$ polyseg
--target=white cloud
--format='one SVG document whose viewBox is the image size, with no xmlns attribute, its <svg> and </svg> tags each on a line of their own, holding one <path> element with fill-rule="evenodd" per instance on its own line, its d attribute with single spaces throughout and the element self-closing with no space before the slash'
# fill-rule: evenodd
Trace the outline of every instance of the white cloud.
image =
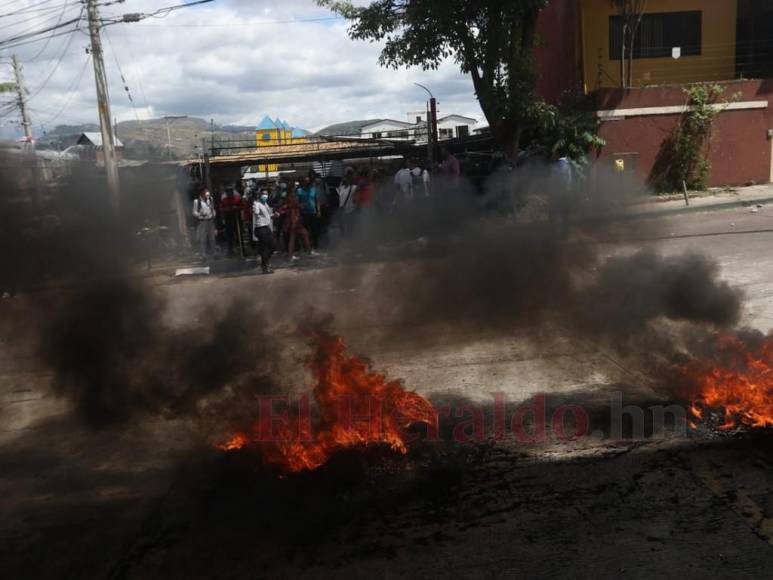
<svg viewBox="0 0 773 580">
<path fill-rule="evenodd" d="M 384 69 L 378 66 L 379 45 L 349 40 L 345 22 L 317 6 L 313 0 L 217 0 L 212 3 L 177 11 L 162 19 L 149 19 L 137 24 L 120 24 L 106 28 L 106 61 L 114 115 L 120 119 L 135 118 L 116 61 L 116 56 L 140 117 L 188 114 L 227 123 L 251 125 L 267 114 L 310 129 L 353 119 L 384 117 L 405 119 L 408 112 L 423 109 L 427 94 L 412 83 L 419 82 L 433 89 L 442 113 L 460 113 L 483 119 L 468 78 L 460 74 L 454 62 L 446 62 L 436 71 Z M 17 48 L 32 95 L 33 122 L 37 125 L 96 122 L 93 71 L 86 63 L 87 34 L 77 33 L 72 37 L 53 38 L 38 59 L 32 59 L 43 47 L 43 42 Z M 0 29 L 0 41 L 22 31 L 53 24 L 66 0 L 50 0 L 51 8 L 32 21 L 32 14 L 16 17 L 19 25 Z M 150 12 L 177 0 L 129 0 L 103 9 L 103 16 L 134 12 Z M 35 5 L 41 0 L 0 1 L 0 10 Z M 79 14 L 80 2 L 69 0 L 65 20 Z"/>
</svg>

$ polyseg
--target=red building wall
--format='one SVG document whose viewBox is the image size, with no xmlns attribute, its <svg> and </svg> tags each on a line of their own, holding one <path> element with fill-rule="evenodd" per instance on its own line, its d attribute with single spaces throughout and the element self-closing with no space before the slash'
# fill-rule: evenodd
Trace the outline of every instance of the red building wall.
<svg viewBox="0 0 773 580">
<path fill-rule="evenodd" d="M 736 102 L 769 101 L 769 106 L 764 109 L 732 110 L 722 112 L 715 122 L 709 153 L 712 169 L 709 182 L 710 186 L 743 185 L 751 182 L 768 183 L 771 176 L 771 143 L 768 132 L 773 126 L 773 80 L 733 81 L 721 83 L 725 88 L 725 96 Z M 600 133 L 607 143 L 601 154 L 600 163 L 611 162 L 617 155 L 625 153 L 637 154 L 636 171 L 643 178 L 649 181 L 659 152 L 663 144 L 680 120 L 680 114 L 658 115 L 652 114 L 602 122 Z M 686 104 L 687 98 L 681 85 L 624 90 L 604 90 L 596 93 L 597 110 L 613 110 L 673 106 Z"/>
<path fill-rule="evenodd" d="M 536 67 L 539 72 L 537 83 L 537 93 L 549 102 L 555 103 L 566 90 L 582 90 L 582 75 L 579 44 L 580 40 L 579 8 L 576 0 L 551 0 L 550 4 L 541 12 L 538 23 L 539 46 L 535 51 Z"/>
</svg>

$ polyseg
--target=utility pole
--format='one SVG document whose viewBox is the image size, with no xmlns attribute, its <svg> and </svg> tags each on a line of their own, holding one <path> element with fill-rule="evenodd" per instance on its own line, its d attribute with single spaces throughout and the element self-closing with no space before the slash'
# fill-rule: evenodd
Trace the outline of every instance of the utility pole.
<svg viewBox="0 0 773 580">
<path fill-rule="evenodd" d="M 22 125 L 25 137 L 25 145 L 24 149 L 26 162 L 29 163 L 32 180 L 32 194 L 34 203 L 36 207 L 40 208 L 40 178 L 38 170 L 32 126 L 27 105 L 27 92 L 22 72 L 22 68 L 18 60 L 16 55 L 12 55 L 12 65 L 14 70 L 15 86 L 18 98 L 18 104 L 22 120 Z"/>
<path fill-rule="evenodd" d="M 113 213 L 117 215 L 120 210 L 120 183 L 117 159 L 108 92 L 108 88 L 103 57 L 103 51 L 100 34 L 101 25 L 96 0 L 86 0 L 86 3 L 91 41 L 91 52 L 95 75 L 97 99 L 102 138 L 102 145 L 110 202 Z"/>
<path fill-rule="evenodd" d="M 12 62 L 18 99 L 18 103 L 22 119 L 22 125 L 27 143 L 32 144 L 33 140 L 32 127 L 27 106 L 26 89 L 21 68 L 16 55 L 12 55 Z"/>
<path fill-rule="evenodd" d="M 431 139 L 430 162 L 431 166 L 434 166 L 434 158 L 437 146 L 438 140 L 437 111 L 437 102 L 433 95 L 430 100 L 430 103 Z"/>
<path fill-rule="evenodd" d="M 167 116 L 163 117 L 166 123 L 167 139 L 167 156 L 170 161 L 173 157 L 172 152 L 172 146 L 171 123 L 172 121 L 182 119 L 186 119 L 188 115 L 177 115 L 175 116 Z"/>
<path fill-rule="evenodd" d="M 434 162 L 436 145 L 438 141 L 437 126 L 437 102 L 431 91 L 426 87 L 418 83 L 413 83 L 417 86 L 425 90 L 430 95 L 429 108 L 429 113 L 427 121 L 428 137 L 428 163 L 430 172 L 434 169 Z"/>
<path fill-rule="evenodd" d="M 214 156 L 215 140 L 215 130 L 214 119 L 211 119 L 210 124 L 210 129 L 211 145 L 209 154 Z"/>
</svg>

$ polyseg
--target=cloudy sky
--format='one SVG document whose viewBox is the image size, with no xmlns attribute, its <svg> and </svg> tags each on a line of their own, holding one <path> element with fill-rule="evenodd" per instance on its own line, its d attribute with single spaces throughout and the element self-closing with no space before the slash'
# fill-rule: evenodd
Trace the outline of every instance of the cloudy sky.
<svg viewBox="0 0 773 580">
<path fill-rule="evenodd" d="M 439 100 L 441 114 L 457 113 L 483 119 L 469 79 L 450 61 L 435 71 L 385 69 L 378 66 L 379 45 L 349 40 L 346 22 L 308 0 L 216 0 L 212 3 L 173 12 L 164 18 L 150 18 L 139 22 L 105 27 L 105 56 L 114 116 L 121 120 L 177 115 L 197 116 L 225 124 L 254 125 L 265 114 L 286 119 L 293 125 L 315 130 L 332 123 L 369 118 L 407 119 L 407 112 L 425 108 L 426 94 L 412 83 L 426 84 Z M 86 32 L 77 32 L 12 48 L 0 48 L 3 64 L 14 53 L 19 54 L 31 95 L 30 107 L 36 132 L 62 124 L 97 122 L 93 70 L 85 49 L 89 43 Z M 0 43 L 20 34 L 40 30 L 77 17 L 83 5 L 77 0 L 0 0 Z M 187 0 L 102 0 L 102 18 L 128 13 L 149 12 Z M 0 120 L 6 131 L 19 127 L 16 112 L 0 109 L 5 115 Z M 132 106 L 121 81 L 121 70 L 134 102 Z M 6 63 L 0 78 L 11 79 L 12 71 Z"/>
</svg>

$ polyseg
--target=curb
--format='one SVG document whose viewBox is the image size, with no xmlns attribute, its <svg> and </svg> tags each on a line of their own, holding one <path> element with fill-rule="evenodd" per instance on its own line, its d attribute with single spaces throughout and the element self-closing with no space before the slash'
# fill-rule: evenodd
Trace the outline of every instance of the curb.
<svg viewBox="0 0 773 580">
<path fill-rule="evenodd" d="M 759 204 L 773 203 L 773 195 L 765 197 L 739 200 L 696 206 L 690 206 L 631 213 L 621 213 L 592 216 L 580 221 L 583 222 L 594 222 L 606 220 L 611 220 L 622 221 L 636 219 L 650 219 L 664 216 L 696 213 L 716 211 L 742 207 L 748 207 Z"/>
</svg>

